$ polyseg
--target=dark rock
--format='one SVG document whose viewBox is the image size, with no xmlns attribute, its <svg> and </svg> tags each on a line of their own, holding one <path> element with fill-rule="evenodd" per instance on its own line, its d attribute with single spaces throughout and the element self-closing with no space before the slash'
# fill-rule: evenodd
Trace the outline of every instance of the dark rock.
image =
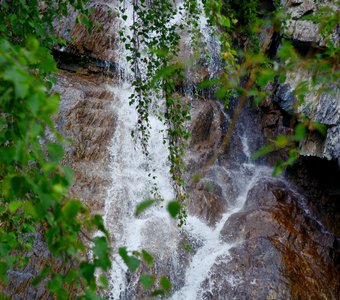
<svg viewBox="0 0 340 300">
<path fill-rule="evenodd" d="M 289 289 L 289 285 L 288 281 L 283 279 L 281 265 L 281 256 L 279 252 L 271 242 L 265 238 L 259 238 L 255 240 L 248 240 L 241 244 L 231 249 L 229 253 L 230 257 L 226 256 L 220 258 L 212 268 L 210 274 L 212 275 L 201 285 L 209 291 L 210 299 L 273 299 L 291 299 Z"/>
<path fill-rule="evenodd" d="M 195 121 L 192 131 L 192 136 L 191 141 L 192 145 L 195 145 L 201 142 L 203 142 L 209 139 L 212 125 L 214 118 L 214 111 L 213 107 L 214 106 L 208 105 L 207 109 L 200 112 L 199 113 L 196 120 Z"/>
<path fill-rule="evenodd" d="M 274 96 L 273 100 L 277 102 L 282 109 L 288 112 L 292 113 L 294 112 L 294 108 L 295 98 L 294 93 L 290 86 L 287 84 L 282 84 L 281 86 L 280 84 Z"/>
<path fill-rule="evenodd" d="M 234 245 L 229 254 L 230 258 L 225 258 L 215 263 L 210 276 L 203 285 L 209 287 L 209 291 L 213 296 L 209 299 L 218 299 L 222 296 L 228 298 L 255 299 L 337 299 L 340 288 L 340 268 L 334 262 L 335 245 L 336 237 L 320 228 L 320 224 L 298 203 L 302 201 L 301 197 L 283 182 L 270 180 L 256 184 L 248 194 L 246 203 L 243 210 L 229 218 L 221 232 L 221 238 L 225 243 Z"/>
<path fill-rule="evenodd" d="M 279 111 L 271 111 L 270 113 L 264 116 L 263 121 L 263 126 L 267 128 L 276 127 L 280 121 L 281 115 Z"/>
<path fill-rule="evenodd" d="M 327 134 L 324 150 L 324 153 L 325 157 L 330 158 L 328 159 L 337 158 L 340 166 L 340 122 L 339 125 L 332 127 L 328 129 Z"/>
<path fill-rule="evenodd" d="M 192 104 L 191 112 L 192 120 L 189 125 L 188 129 L 192 136 L 189 142 L 189 152 L 187 156 L 190 159 L 188 165 L 190 171 L 194 174 L 195 171 L 205 166 L 208 161 L 212 158 L 223 141 L 224 134 L 223 125 L 225 127 L 226 117 L 218 104 L 214 101 L 207 101 L 195 100 Z"/>
<path fill-rule="evenodd" d="M 338 224 L 340 224 L 340 171 L 337 162 L 313 157 L 300 157 L 294 165 L 288 168 L 286 173 L 290 181 L 297 185 L 308 201 L 308 208 L 319 221 L 331 232 L 337 236 L 340 236 L 340 230 Z"/>
<path fill-rule="evenodd" d="M 190 214 L 198 216 L 205 221 L 211 226 L 213 226 L 221 219 L 223 214 L 227 208 L 227 203 L 222 194 L 222 188 L 214 182 L 202 181 L 197 184 L 196 189 L 193 189 L 190 193 L 190 200 L 188 207 Z"/>
</svg>

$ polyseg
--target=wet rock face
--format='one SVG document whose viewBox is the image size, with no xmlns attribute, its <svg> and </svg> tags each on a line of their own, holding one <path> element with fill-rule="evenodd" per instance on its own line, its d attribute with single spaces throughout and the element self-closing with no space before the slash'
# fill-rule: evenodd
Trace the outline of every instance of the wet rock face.
<svg viewBox="0 0 340 300">
<path fill-rule="evenodd" d="M 75 173 L 74 178 L 74 183 L 70 190 L 71 196 L 81 199 L 84 203 L 90 207 L 91 212 L 101 212 L 103 207 L 107 189 L 110 183 L 108 174 L 109 148 L 109 143 L 113 136 L 115 129 L 115 115 L 112 109 L 112 101 L 114 101 L 114 95 L 110 91 L 109 85 L 111 80 L 101 76 L 84 76 L 64 71 L 60 72 L 57 84 L 53 89 L 60 94 L 61 98 L 59 116 L 57 123 L 58 128 L 66 136 L 71 138 L 73 142 L 67 150 L 65 161 L 67 164 L 71 165 Z"/>
<path fill-rule="evenodd" d="M 72 166 L 74 173 L 74 182 L 70 189 L 70 197 L 81 199 L 83 203 L 88 206 L 91 213 L 102 213 L 103 206 L 110 180 L 108 164 L 109 156 L 108 147 L 115 130 L 115 116 L 111 108 L 114 97 L 109 88 L 110 79 L 98 75 L 86 76 L 68 72 L 60 71 L 57 83 L 54 87 L 54 91 L 59 92 L 61 97 L 58 117 L 56 121 L 58 130 L 66 137 L 72 138 L 73 142 L 66 149 L 66 155 L 63 163 Z M 34 237 L 33 251 L 23 254 L 30 258 L 30 263 L 22 269 L 12 271 L 8 274 L 10 281 L 6 293 L 13 300 L 35 299 L 55 299 L 46 289 L 44 281 L 36 287 L 32 285 L 32 280 L 40 274 L 46 265 L 51 267 L 52 257 L 44 240 L 42 234 L 38 233 Z M 54 262 L 54 268 L 59 269 L 68 267 L 59 262 Z"/>
<path fill-rule="evenodd" d="M 90 16 L 90 21 L 94 22 L 94 26 L 92 32 L 89 32 L 87 27 L 83 24 L 76 23 L 76 19 L 78 15 L 76 12 L 73 12 L 59 22 L 55 24 L 55 29 L 58 35 L 63 38 L 68 42 L 67 46 L 58 49 L 67 52 L 74 53 L 78 55 L 87 55 L 100 60 L 114 62 L 115 56 L 115 39 L 116 35 L 115 26 L 117 19 L 113 10 L 111 1 L 96 1 L 97 3 L 92 3 L 93 12 Z"/>
<path fill-rule="evenodd" d="M 205 299 L 220 299 L 224 297 L 231 299 L 336 299 L 340 290 L 340 266 L 334 260 L 336 237 L 320 228 L 320 224 L 297 204 L 302 201 L 301 196 L 294 191 L 281 180 L 269 179 L 258 183 L 249 191 L 245 205 L 242 211 L 233 215 L 224 226 L 220 234 L 221 240 L 228 244 L 234 243 L 234 247 L 230 251 L 230 257 L 216 262 L 211 272 L 212 276 L 203 283 L 210 290 L 205 295 Z"/>
<path fill-rule="evenodd" d="M 189 127 L 191 134 L 191 138 L 189 142 L 189 151 L 187 156 L 189 160 L 188 165 L 189 169 L 188 186 L 187 188 L 192 200 L 188 203 L 188 209 L 191 214 L 197 216 L 202 220 L 212 227 L 221 219 L 222 215 L 226 212 L 228 207 L 236 197 L 238 190 L 232 175 L 224 168 L 217 166 L 207 167 L 209 161 L 215 154 L 221 145 L 229 121 L 227 117 L 223 112 L 222 108 L 215 101 L 207 101 L 195 100 L 192 109 L 192 120 Z"/>
<path fill-rule="evenodd" d="M 223 112 L 219 106 L 215 101 L 206 101 L 194 100 L 192 104 L 191 115 L 193 120 L 190 122 L 188 130 L 191 132 L 191 139 L 189 142 L 189 147 L 190 154 L 188 155 L 189 159 L 189 169 L 194 170 L 202 168 L 218 149 L 223 139 L 224 133 L 228 121 L 223 114 Z"/>
<path fill-rule="evenodd" d="M 321 205 L 314 205 L 305 200 L 299 193 L 282 179 L 263 178 L 250 189 L 243 209 L 228 219 L 220 232 L 220 239 L 226 250 L 215 262 L 202 286 L 204 290 L 201 299 L 337 299 L 340 292 L 340 265 L 339 212 L 334 200 L 340 193 L 335 190 L 324 191 L 328 185 L 320 184 L 320 172 L 312 181 L 307 165 L 303 163 L 289 177 L 303 189 L 307 200 L 320 199 Z M 246 132 L 249 137 L 249 152 L 255 152 L 263 142 L 258 133 L 259 115 L 244 113 L 240 118 L 228 148 L 213 166 L 207 166 L 210 159 L 217 153 L 231 120 L 217 102 L 206 100 L 192 102 L 192 122 L 187 126 L 192 135 L 187 155 L 188 163 L 187 188 L 192 200 L 188 206 L 189 213 L 198 217 L 211 228 L 215 228 L 225 214 L 233 207 L 235 200 L 242 191 L 237 183 L 247 177 L 247 171 L 237 172 L 241 164 L 248 162 L 242 138 Z M 75 181 L 70 191 L 72 197 L 80 198 L 90 209 L 91 213 L 102 212 L 106 193 L 110 184 L 108 147 L 117 126 L 111 105 L 115 97 L 109 90 L 110 79 L 96 75 L 87 75 L 61 71 L 55 91 L 61 94 L 60 112 L 57 123 L 59 129 L 75 141 L 67 150 L 66 163 L 71 164 L 75 172 Z M 115 16 L 110 13 L 110 1 L 101 1 L 94 5 L 95 10 L 92 19 L 102 24 L 102 29 L 96 28 L 90 35 L 83 25 L 75 24 L 75 14 L 70 16 L 57 26 L 58 33 L 70 42 L 63 51 L 115 63 L 114 40 Z M 339 112 L 337 98 L 325 94 L 310 112 L 311 116 L 329 126 L 326 140 L 315 138 L 313 144 L 317 150 L 305 150 L 310 154 L 316 153 L 331 158 L 340 156 Z M 276 104 L 266 107 L 263 119 L 264 136 L 269 138 L 281 133 L 291 132 L 286 119 L 294 103 L 293 84 L 287 83 L 278 87 L 275 94 Z M 157 260 L 155 268 L 147 271 L 169 275 L 176 290 L 185 285 L 185 273 L 191 259 L 202 246 L 199 241 L 188 238 L 185 242 L 194 247 L 192 253 L 185 252 L 181 242 L 173 246 L 173 252 L 178 254 L 179 258 L 169 255 Z M 39 299 L 47 291 L 42 287 L 33 290 L 29 284 L 49 258 L 45 244 L 38 244 L 35 248 L 33 263 L 23 272 L 12 272 L 13 283 L 10 288 L 18 299 Z M 307 23 L 298 19 L 316 8 L 313 1 L 292 0 L 284 2 L 289 6 L 293 19 L 290 28 L 293 39 L 320 44 L 323 43 Z M 142 287 L 130 286 L 124 297 L 128 299 L 140 299 L 147 298 Z M 201 73 L 191 79 L 193 83 L 207 76 L 206 70 L 198 69 Z M 137 283 L 139 274 L 127 274 L 129 284 Z M 272 163 L 284 157 L 283 153 L 266 160 Z M 269 49 L 271 41 L 263 36 L 263 42 Z M 154 229 L 162 224 L 156 223 L 149 226 Z M 161 246 L 165 248 L 166 237 L 162 237 L 165 243 Z M 28 287 L 25 293 L 20 289 Z M 159 246 L 154 242 L 154 250 Z"/>
<path fill-rule="evenodd" d="M 200 217 L 200 219 L 205 220 L 210 226 L 214 226 L 221 218 L 223 213 L 227 210 L 227 203 L 224 198 L 221 186 L 213 182 L 202 180 L 192 189 L 190 196 L 192 200 L 189 203 L 188 207 L 191 214 L 195 215 Z"/>
<path fill-rule="evenodd" d="M 206 290 L 202 295 L 202 299 L 210 300 L 225 299 L 259 299 L 257 300 L 268 299 L 272 300 L 281 299 L 291 299 L 290 294 L 289 285 L 287 281 L 283 279 L 280 272 L 281 266 L 281 259 L 279 253 L 270 241 L 264 238 L 259 238 L 255 241 L 248 240 L 236 247 L 230 250 L 230 257 L 221 257 L 212 268 L 210 278 L 205 280 L 203 284 Z"/>
</svg>

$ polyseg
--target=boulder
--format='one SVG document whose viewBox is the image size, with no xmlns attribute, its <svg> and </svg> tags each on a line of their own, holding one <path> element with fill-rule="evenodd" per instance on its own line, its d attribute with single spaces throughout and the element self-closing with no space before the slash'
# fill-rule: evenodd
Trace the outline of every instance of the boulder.
<svg viewBox="0 0 340 300">
<path fill-rule="evenodd" d="M 230 217 L 224 226 L 220 234 L 221 240 L 228 245 L 233 245 L 229 253 L 217 260 L 210 272 L 210 277 L 206 279 L 202 286 L 208 289 L 204 299 L 219 299 L 223 297 L 230 299 L 236 298 L 243 299 L 336 299 L 340 290 L 340 265 L 335 262 L 334 254 L 338 257 L 337 250 L 338 238 L 327 231 L 305 209 L 302 197 L 288 185 L 284 181 L 271 179 L 259 182 L 249 191 L 245 205 L 242 211 Z"/>
</svg>

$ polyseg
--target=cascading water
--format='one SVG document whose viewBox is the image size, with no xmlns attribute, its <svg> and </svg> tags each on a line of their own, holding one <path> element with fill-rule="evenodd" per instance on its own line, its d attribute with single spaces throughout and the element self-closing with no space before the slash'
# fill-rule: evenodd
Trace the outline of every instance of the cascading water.
<svg viewBox="0 0 340 300">
<path fill-rule="evenodd" d="M 154 254 L 165 255 L 165 252 L 174 252 L 171 246 L 176 247 L 177 235 L 176 225 L 160 204 L 144 213 L 138 218 L 133 214 L 138 203 L 153 197 L 151 192 L 153 187 L 157 187 L 157 193 L 166 203 L 174 198 L 174 192 L 171 184 L 168 159 L 168 148 L 163 136 L 166 131 L 165 125 L 154 115 L 150 113 L 149 120 L 151 126 L 148 156 L 146 157 L 138 140 L 131 137 L 131 132 L 135 131 L 138 119 L 136 108 L 129 104 L 129 98 L 133 91 L 130 79 L 134 76 L 126 59 L 127 53 L 124 45 L 117 45 L 117 58 L 123 79 L 118 80 L 117 84 L 111 87 L 111 91 L 115 95 L 114 104 L 114 111 L 117 118 L 117 128 L 110 147 L 112 183 L 105 204 L 104 220 L 113 240 L 113 248 L 116 253 L 119 247 L 125 247 L 129 250 L 137 250 L 144 248 Z M 129 290 L 133 290 L 135 283 L 127 282 L 127 268 L 119 257 L 114 258 L 111 274 L 109 299 L 130 299 Z M 126 7 L 127 20 L 126 31 L 132 23 L 133 17 L 132 4 L 128 3 Z"/>
<path fill-rule="evenodd" d="M 174 292 L 169 297 L 174 300 L 205 299 L 203 295 L 210 288 L 202 283 L 208 280 L 210 285 L 214 284 L 212 267 L 222 261 L 228 263 L 230 249 L 243 242 L 240 238 L 229 243 L 221 242 L 221 229 L 225 230 L 225 225 L 230 217 L 242 210 L 247 198 L 248 192 L 260 181 L 271 177 L 272 170 L 268 167 L 256 165 L 251 161 L 247 135 L 247 131 L 241 134 L 237 133 L 242 145 L 239 155 L 246 158 L 227 167 L 217 162 L 208 170 L 210 176 L 222 189 L 222 193 L 227 209 L 220 220 L 213 226 L 209 226 L 198 217 L 189 214 L 186 225 L 180 232 L 175 221 L 171 219 L 160 203 L 137 218 L 133 214 L 138 203 L 151 197 L 151 187 L 157 185 L 159 194 L 165 202 L 173 200 L 175 194 L 173 190 L 169 173 L 168 149 L 163 137 L 166 127 L 155 115 L 150 114 L 151 131 L 150 135 L 149 156 L 145 157 L 142 148 L 137 140 L 132 138 L 130 134 L 136 127 L 138 119 L 135 107 L 129 105 L 129 97 L 133 91 L 129 78 L 134 77 L 125 58 L 128 54 L 122 45 L 117 47 L 119 51 L 118 56 L 119 65 L 126 76 L 110 89 L 114 95 L 114 109 L 117 119 L 116 131 L 110 147 L 112 183 L 106 199 L 104 221 L 112 237 L 114 251 L 123 246 L 130 250 L 146 249 L 155 257 L 156 265 L 164 265 L 157 271 L 164 272 L 171 265 L 168 274 L 174 285 Z M 109 299 L 136 299 L 148 297 L 133 294 L 137 291 L 137 280 L 129 275 L 127 268 L 119 257 L 114 257 L 111 275 Z M 202 14 L 200 18 L 200 31 L 203 35 L 207 50 L 213 59 L 206 65 L 211 77 L 219 71 L 216 63 L 218 50 L 218 41 L 214 37 L 201 8 Z M 187 263 L 183 258 L 183 253 L 179 252 L 180 242 L 187 238 L 193 244 L 198 245 L 196 251 L 187 253 Z M 127 26 L 131 25 L 133 10 L 131 3 L 126 5 Z M 237 286 L 243 279 L 229 275 L 227 280 L 231 286 Z M 232 185 L 236 193 L 230 190 L 230 185 L 223 182 L 226 177 L 231 178 Z M 230 120 L 228 116 L 224 113 L 224 121 Z M 183 89 L 188 92 L 191 88 Z M 223 112 L 223 107 L 218 109 Z M 182 280 L 177 279 L 182 276 Z"/>
<path fill-rule="evenodd" d="M 136 250 L 144 246 L 147 232 L 154 225 L 162 221 L 165 230 L 170 230 L 165 227 L 171 227 L 171 221 L 160 209 L 156 208 L 139 218 L 134 217 L 135 206 L 140 202 L 151 197 L 150 192 L 150 186 L 156 183 L 160 194 L 165 201 L 173 200 L 173 192 L 169 176 L 169 168 L 167 160 L 167 147 L 163 142 L 163 138 L 159 131 L 164 129 L 164 125 L 154 117 L 150 119 L 152 127 L 150 150 L 149 158 L 145 157 L 141 148 L 135 140 L 131 138 L 130 132 L 134 130 L 137 119 L 136 109 L 129 105 L 129 97 L 132 91 L 131 86 L 126 82 L 120 84 L 119 87 L 113 87 L 112 91 L 116 96 L 115 106 L 117 118 L 117 130 L 111 145 L 111 170 L 113 178 L 113 183 L 109 191 L 105 207 L 105 222 L 110 232 L 113 236 L 115 250 L 119 247 L 125 246 L 129 249 Z M 126 269 L 122 262 L 118 261 L 113 264 L 112 281 L 112 299 L 118 299 L 123 293 L 126 283 L 124 282 Z M 148 166 L 152 166 L 154 179 L 150 178 Z M 148 247 L 152 246 L 152 239 L 149 239 Z"/>
<path fill-rule="evenodd" d="M 209 274 L 210 269 L 218 257 L 227 255 L 233 244 L 227 245 L 220 243 L 219 236 L 221 230 L 226 221 L 232 214 L 241 210 L 248 191 L 261 176 L 269 176 L 270 170 L 266 168 L 257 168 L 250 161 L 250 156 L 246 137 L 242 137 L 244 154 L 248 157 L 247 161 L 236 170 L 228 170 L 220 166 L 213 166 L 213 172 L 217 174 L 227 173 L 239 179 L 235 183 L 241 192 L 235 199 L 231 199 L 231 205 L 215 228 L 211 228 L 197 217 L 189 215 L 184 232 L 194 240 L 202 245 L 192 258 L 187 268 L 179 263 L 179 254 L 176 253 L 181 235 L 175 223 L 164 209 L 160 207 L 154 207 L 137 219 L 134 215 L 135 207 L 140 202 L 151 197 L 150 192 L 150 187 L 155 184 L 161 197 L 166 201 L 173 200 L 174 194 L 169 174 L 168 152 L 167 145 L 163 143 L 163 134 L 166 130 L 165 125 L 154 116 L 150 115 L 151 132 L 149 148 L 150 152 L 148 158 L 144 155 L 141 146 L 130 134 L 135 129 L 138 118 L 135 107 L 129 105 L 129 96 L 134 92 L 128 78 L 133 76 L 125 59 L 127 55 L 125 48 L 119 45 L 118 60 L 126 79 L 119 80 L 116 86 L 111 86 L 111 92 L 115 95 L 114 104 L 114 109 L 117 119 L 116 131 L 110 147 L 112 183 L 105 205 L 104 221 L 113 239 L 114 251 L 123 246 L 131 250 L 136 250 L 144 247 L 149 251 L 159 260 L 163 256 L 171 257 L 173 263 L 178 262 L 178 268 L 184 268 L 185 277 L 184 284 L 170 298 L 175 299 L 198 299 L 201 292 L 201 283 Z M 135 297 L 128 292 L 135 289 L 136 282 L 128 282 L 127 268 L 120 258 L 114 258 L 111 276 L 109 299 L 130 299 Z M 212 31 L 203 13 L 203 7 L 201 7 L 202 14 L 200 18 L 199 29 L 202 34 L 206 48 L 212 59 L 206 66 L 211 76 L 217 73 L 218 67 L 216 63 L 218 50 L 217 39 L 213 38 Z M 126 10 L 128 17 L 127 26 L 131 25 L 132 15 L 132 5 L 127 5 Z M 229 198 L 227 188 L 222 192 Z M 152 174 L 150 178 L 150 169 Z"/>
</svg>

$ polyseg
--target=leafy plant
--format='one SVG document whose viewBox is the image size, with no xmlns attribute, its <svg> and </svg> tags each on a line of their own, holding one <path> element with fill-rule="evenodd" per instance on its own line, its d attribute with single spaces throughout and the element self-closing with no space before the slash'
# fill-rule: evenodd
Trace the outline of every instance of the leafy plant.
<svg viewBox="0 0 340 300">
<path fill-rule="evenodd" d="M 78 200 L 68 198 L 68 188 L 72 181 L 72 170 L 66 166 L 61 166 L 60 162 L 63 158 L 63 138 L 55 129 L 51 117 L 58 112 L 59 95 L 48 93 L 56 79 L 51 75 L 57 71 L 56 64 L 50 52 L 51 47 L 56 43 L 64 43 L 52 33 L 54 19 L 67 15 L 69 4 L 82 12 L 85 19 L 84 1 L 17 1 L 15 6 L 11 1 L 1 1 L 0 14 L 0 103 L 1 110 L 0 121 L 0 258 L 0 284 L 5 286 L 9 279 L 8 270 L 20 270 L 30 263 L 30 255 L 25 254 L 34 248 L 34 238 L 39 233 L 47 243 L 50 254 L 49 262 L 44 263 L 42 273 L 31 282 L 36 285 L 43 281 L 50 292 L 59 300 L 78 296 L 83 299 L 94 299 L 97 286 L 105 286 L 105 277 L 101 276 L 97 280 L 95 273 L 99 271 L 104 274 L 111 266 L 109 255 L 109 238 L 100 215 L 91 215 L 87 208 Z M 102 235 L 94 238 L 89 237 L 96 231 Z"/>
<path fill-rule="evenodd" d="M 32 66 L 41 66 L 45 72 L 56 71 L 56 66 L 48 51 L 32 38 L 27 41 L 26 47 L 17 47 L 4 40 L 0 40 L 0 93 L 1 121 L 0 141 L 1 145 L 0 172 L 0 201 L 1 221 L 0 232 L 1 282 L 8 282 L 7 270 L 18 269 L 29 263 L 28 258 L 24 253 L 32 249 L 34 240 L 30 237 L 32 233 L 42 232 L 47 241 L 51 259 L 45 269 L 44 276 L 48 278 L 47 287 L 59 298 L 64 298 L 69 289 L 77 293 L 82 285 L 84 292 L 94 292 L 96 288 L 95 270 L 107 271 L 110 266 L 108 238 L 102 219 L 99 215 L 91 216 L 87 208 L 78 200 L 68 199 L 68 189 L 72 179 L 72 171 L 67 167 L 62 167 L 59 163 L 63 157 L 62 138 L 55 129 L 51 116 L 57 113 L 59 97 L 55 94 L 49 95 L 44 82 L 32 72 Z M 88 234 L 95 230 L 102 232 L 102 237 L 89 238 Z M 59 272 L 52 267 L 61 261 L 63 266 Z M 52 142 L 47 136 L 48 131 L 54 135 L 56 142 Z M 84 259 L 89 250 L 94 255 L 91 260 Z M 43 279 L 39 278 L 35 283 Z"/>
</svg>

